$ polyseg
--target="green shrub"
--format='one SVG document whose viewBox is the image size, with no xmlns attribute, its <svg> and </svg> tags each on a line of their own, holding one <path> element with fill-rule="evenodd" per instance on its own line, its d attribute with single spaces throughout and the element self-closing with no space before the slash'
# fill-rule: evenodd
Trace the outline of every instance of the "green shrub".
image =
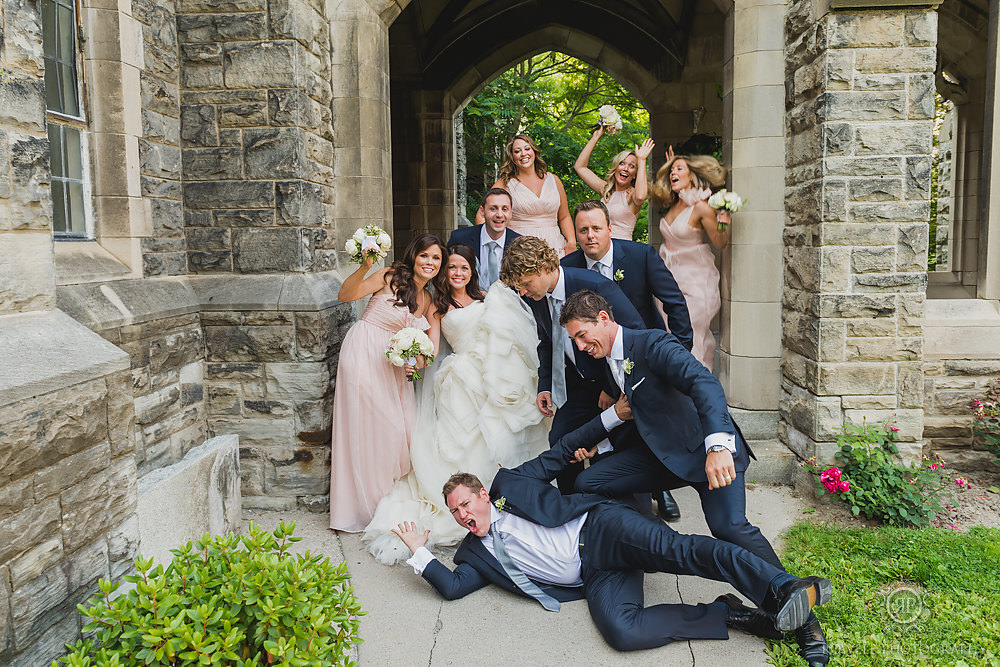
<svg viewBox="0 0 1000 667">
<path fill-rule="evenodd" d="M 113 597 L 120 583 L 100 580 L 100 592 L 78 610 L 90 620 L 83 632 L 96 631 L 99 645 L 87 638 L 67 647 L 73 652 L 53 663 L 77 667 L 111 667 L 139 665 L 228 665 L 237 666 L 276 665 L 285 666 L 346 664 L 349 647 L 359 643 L 359 618 L 363 613 L 353 591 L 345 564 L 333 566 L 328 557 L 289 553 L 290 544 L 302 538 L 291 537 L 295 525 L 282 522 L 272 534 L 251 523 L 248 537 L 230 535 L 204 538 L 173 551 L 173 561 L 165 570 L 150 559 L 135 558 L 137 574 L 124 578 L 135 585 L 128 593 Z"/>
<path fill-rule="evenodd" d="M 1000 377 L 987 384 L 986 392 L 982 399 L 972 399 L 969 406 L 973 414 L 973 431 L 975 435 L 981 437 L 987 449 L 995 456 L 1000 458 Z"/>
<path fill-rule="evenodd" d="M 933 461 L 925 458 L 924 463 L 911 467 L 904 466 L 899 461 L 896 443 L 898 428 L 887 424 L 871 425 L 865 423 L 860 426 L 845 424 L 840 430 L 838 438 L 839 451 L 834 455 L 841 463 L 842 468 L 818 466 L 814 457 L 803 464 L 816 478 L 820 492 L 829 493 L 839 498 L 849 506 L 853 514 L 880 521 L 890 525 L 920 527 L 929 525 L 936 515 L 943 512 L 942 502 L 947 499 L 942 496 L 949 479 L 945 471 L 946 463 L 937 456 Z"/>
</svg>

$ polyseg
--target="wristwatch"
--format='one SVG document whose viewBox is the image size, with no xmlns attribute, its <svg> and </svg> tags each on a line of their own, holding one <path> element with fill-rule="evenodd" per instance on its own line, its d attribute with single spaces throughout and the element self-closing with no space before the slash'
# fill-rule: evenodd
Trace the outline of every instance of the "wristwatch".
<svg viewBox="0 0 1000 667">
<path fill-rule="evenodd" d="M 725 445 L 720 444 L 716 444 L 711 446 L 707 449 L 707 453 L 711 453 L 719 451 L 729 451 Z"/>
</svg>

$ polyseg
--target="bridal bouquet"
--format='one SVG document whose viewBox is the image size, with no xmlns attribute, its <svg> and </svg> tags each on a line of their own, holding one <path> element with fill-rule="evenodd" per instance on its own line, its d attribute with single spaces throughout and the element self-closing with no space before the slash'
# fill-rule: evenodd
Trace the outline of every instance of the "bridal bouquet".
<svg viewBox="0 0 1000 667">
<path fill-rule="evenodd" d="M 424 331 L 410 327 L 406 327 L 394 334 L 390 339 L 385 355 L 388 360 L 393 366 L 400 367 L 406 365 L 415 366 L 417 355 L 423 355 L 429 365 L 434 360 L 433 349 L 433 344 Z M 415 370 L 410 380 L 422 379 L 419 371 Z"/>
<path fill-rule="evenodd" d="M 622 120 L 618 112 L 610 105 L 603 105 L 598 109 L 599 117 L 599 124 L 605 127 L 606 132 L 612 135 L 617 133 L 622 130 L 623 124 Z"/>
<path fill-rule="evenodd" d="M 350 256 L 350 261 L 361 265 L 366 257 L 371 257 L 373 261 L 378 261 L 386 257 L 391 245 L 391 238 L 384 230 L 375 225 L 366 225 L 356 231 L 352 237 L 345 243 L 345 250 Z"/>
<path fill-rule="evenodd" d="M 736 212 L 740 210 L 745 206 L 746 202 L 741 196 L 734 192 L 730 192 L 725 189 L 721 189 L 710 197 L 707 202 L 709 206 L 718 211 Z M 717 230 L 724 230 L 729 226 L 719 220 Z"/>
</svg>

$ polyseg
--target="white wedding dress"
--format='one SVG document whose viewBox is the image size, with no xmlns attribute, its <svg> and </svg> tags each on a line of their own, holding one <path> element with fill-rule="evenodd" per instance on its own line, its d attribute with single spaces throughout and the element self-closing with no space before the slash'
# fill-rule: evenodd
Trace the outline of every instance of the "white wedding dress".
<svg viewBox="0 0 1000 667">
<path fill-rule="evenodd" d="M 534 319 L 522 300 L 498 283 L 488 293 L 484 302 L 475 302 L 464 308 L 452 310 L 443 317 L 440 330 L 454 352 L 444 357 L 444 348 L 417 386 L 417 414 L 411 441 L 411 472 L 397 481 L 391 492 L 381 500 L 362 537 L 379 563 L 392 564 L 410 557 L 409 549 L 390 531 L 403 521 L 414 521 L 421 531 L 430 529 L 428 547 L 456 544 L 468 532 L 455 522 L 444 503 L 440 490 L 449 477 L 456 472 L 474 472 L 488 489 L 499 466 L 513 467 L 548 449 L 547 426 L 536 406 L 537 372 L 537 336 Z"/>
</svg>

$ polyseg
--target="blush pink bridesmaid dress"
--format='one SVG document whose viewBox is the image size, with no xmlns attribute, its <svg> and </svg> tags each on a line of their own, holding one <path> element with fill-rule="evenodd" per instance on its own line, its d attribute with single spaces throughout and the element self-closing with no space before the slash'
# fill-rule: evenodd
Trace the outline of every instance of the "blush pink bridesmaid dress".
<svg viewBox="0 0 1000 667">
<path fill-rule="evenodd" d="M 702 230 L 691 226 L 690 221 L 694 208 L 689 205 L 668 225 L 662 217 L 659 226 L 664 241 L 659 248 L 659 254 L 674 277 L 686 300 L 693 331 L 693 344 L 692 353 L 708 370 L 713 370 L 716 344 L 714 336 L 710 328 L 712 320 L 720 309 L 719 273 L 716 267 L 714 254 L 709 244 L 704 242 Z M 666 316 L 657 302 L 666 323 Z"/>
<path fill-rule="evenodd" d="M 617 190 L 612 193 L 610 198 L 605 202 L 609 212 L 611 237 L 617 239 L 632 240 L 633 232 L 637 218 L 637 214 L 633 212 L 629 204 L 629 190 Z"/>
<path fill-rule="evenodd" d="M 512 199 L 512 216 L 508 227 L 519 234 L 538 237 L 546 241 L 557 253 L 560 258 L 564 255 L 565 240 L 558 224 L 558 212 L 560 204 L 559 190 L 553 173 L 546 173 L 540 195 L 536 196 L 533 191 L 514 177 L 508 182 L 507 187 Z"/>
<path fill-rule="evenodd" d="M 410 436 L 414 418 L 414 386 L 406 380 L 404 369 L 391 365 L 384 355 L 392 334 L 408 326 L 427 331 L 429 325 L 425 317 L 416 317 L 404 306 L 396 306 L 393 294 L 376 294 L 371 297 L 362 318 L 350 328 L 342 343 L 336 380 L 333 413 L 330 504 L 330 525 L 332 529 L 350 532 L 361 532 L 371 519 L 380 499 L 390 492 L 395 482 L 410 470 Z"/>
</svg>

